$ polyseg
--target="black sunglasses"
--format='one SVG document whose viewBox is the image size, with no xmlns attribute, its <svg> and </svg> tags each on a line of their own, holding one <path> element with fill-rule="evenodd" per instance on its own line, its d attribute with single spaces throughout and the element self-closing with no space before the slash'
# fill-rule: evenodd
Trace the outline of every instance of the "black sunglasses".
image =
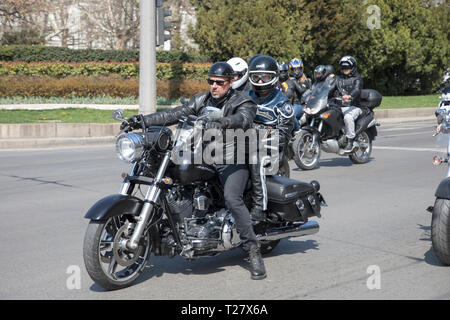
<svg viewBox="0 0 450 320">
<path fill-rule="evenodd" d="M 229 80 L 217 80 L 207 79 L 207 81 L 209 85 L 213 85 L 215 82 L 218 86 L 222 86 L 227 82 L 229 82 Z"/>
</svg>

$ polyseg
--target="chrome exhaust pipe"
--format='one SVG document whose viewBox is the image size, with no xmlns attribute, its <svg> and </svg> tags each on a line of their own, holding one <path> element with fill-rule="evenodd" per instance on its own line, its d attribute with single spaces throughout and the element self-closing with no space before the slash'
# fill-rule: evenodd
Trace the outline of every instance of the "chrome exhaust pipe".
<svg viewBox="0 0 450 320">
<path fill-rule="evenodd" d="M 314 234 L 319 231 L 319 223 L 315 221 L 311 221 L 298 225 L 281 227 L 272 229 L 265 233 L 261 235 L 257 235 L 257 239 L 265 241 L 271 241 L 283 239 L 291 237 L 296 237 Z"/>
</svg>

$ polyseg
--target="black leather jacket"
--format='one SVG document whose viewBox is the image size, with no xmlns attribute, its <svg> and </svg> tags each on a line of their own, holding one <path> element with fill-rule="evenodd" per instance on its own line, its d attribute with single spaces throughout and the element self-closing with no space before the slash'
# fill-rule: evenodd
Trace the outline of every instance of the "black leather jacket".
<svg viewBox="0 0 450 320">
<path fill-rule="evenodd" d="M 228 126 L 224 129 L 241 129 L 246 130 L 252 127 L 256 112 L 257 107 L 255 103 L 248 94 L 231 89 L 225 95 L 225 96 L 218 100 L 212 97 L 210 92 L 194 95 L 187 104 L 168 110 L 143 116 L 146 126 L 154 125 L 152 126 L 172 125 L 177 123 L 184 116 L 194 115 L 197 116 L 201 115 L 203 109 L 207 106 L 215 107 L 223 110 L 223 116 L 228 119 Z"/>
<path fill-rule="evenodd" d="M 350 74 L 349 76 L 343 75 L 337 76 L 330 91 L 332 97 L 341 97 L 347 94 L 352 96 L 351 106 L 359 106 L 360 102 L 361 89 L 363 88 L 363 81 L 359 73 L 357 71 L 354 75 Z"/>
<path fill-rule="evenodd" d="M 290 100 L 292 104 L 300 104 L 301 98 L 304 92 L 311 88 L 311 81 L 309 78 L 304 82 L 303 83 L 294 78 L 291 78 L 286 81 L 286 83 L 288 87 L 285 93 L 286 97 Z"/>
</svg>

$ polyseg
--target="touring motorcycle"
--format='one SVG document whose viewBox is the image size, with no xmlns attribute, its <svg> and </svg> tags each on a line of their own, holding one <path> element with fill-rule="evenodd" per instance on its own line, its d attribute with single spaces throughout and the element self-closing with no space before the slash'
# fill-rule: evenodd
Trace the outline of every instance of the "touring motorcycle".
<svg viewBox="0 0 450 320">
<path fill-rule="evenodd" d="M 301 130 L 296 136 L 291 146 L 292 156 L 297 166 L 304 170 L 311 170 L 318 166 L 321 150 L 325 152 L 337 154 L 341 156 L 348 156 L 353 163 L 358 164 L 362 164 L 368 162 L 372 151 L 372 141 L 377 137 L 377 131 L 376 126 L 379 126 L 374 116 L 373 109 L 381 104 L 382 97 L 376 90 L 370 89 L 362 89 L 361 94 L 360 108 L 362 109 L 362 113 L 355 122 L 355 132 L 354 149 L 350 154 L 343 152 L 347 141 L 345 133 L 345 126 L 341 106 L 350 106 L 351 100 L 345 102 L 340 98 L 328 98 L 331 87 L 330 82 L 326 80 L 325 81 L 317 82 L 309 94 L 304 111 L 304 118 L 302 118 Z"/>
<path fill-rule="evenodd" d="M 181 118 L 173 131 L 168 127 L 146 127 L 142 120 L 142 131 L 128 132 L 130 128 L 119 132 L 115 147 L 118 157 L 131 165 L 130 173 L 124 174 L 120 192 L 101 199 L 88 210 L 85 217 L 90 220 L 85 234 L 83 252 L 86 270 L 95 283 L 108 290 L 120 289 L 131 285 L 142 273 L 151 255 L 173 257 L 177 255 L 190 260 L 206 256 L 213 256 L 240 246 L 240 240 L 231 212 L 225 208 L 223 188 L 214 169 L 209 165 L 174 161 L 182 145 L 194 150 L 200 146 L 193 137 L 204 129 L 205 116 Z M 319 231 L 319 223 L 308 218 L 321 216 L 321 206 L 327 205 L 319 191 L 321 185 L 316 181 L 305 183 L 277 175 L 264 177 L 268 201 L 265 221 L 252 221 L 263 255 L 274 249 L 281 239 L 313 234 Z M 124 121 L 122 110 L 116 110 L 113 116 L 116 120 Z M 249 181 L 244 198 L 249 199 L 251 186 Z"/>
<path fill-rule="evenodd" d="M 435 201 L 434 206 L 430 206 L 427 210 L 432 213 L 431 228 L 432 247 L 436 255 L 441 262 L 446 265 L 450 265 L 450 166 L 448 166 L 446 178 L 441 181 L 435 193 Z M 437 111 L 443 119 L 439 133 L 447 135 L 447 158 L 442 158 L 436 155 L 433 159 L 433 164 L 438 165 L 445 163 L 449 164 L 450 150 L 450 110 L 438 109 Z"/>
</svg>

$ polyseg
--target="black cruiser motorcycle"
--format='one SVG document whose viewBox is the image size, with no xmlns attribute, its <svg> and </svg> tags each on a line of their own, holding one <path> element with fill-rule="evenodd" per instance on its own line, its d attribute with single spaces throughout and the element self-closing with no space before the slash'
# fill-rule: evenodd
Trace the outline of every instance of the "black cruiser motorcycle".
<svg viewBox="0 0 450 320">
<path fill-rule="evenodd" d="M 292 157 L 298 167 L 304 170 L 311 170 L 318 166 L 321 150 L 330 153 L 335 153 L 341 156 L 348 156 L 353 163 L 358 164 L 362 164 L 368 162 L 372 151 L 372 142 L 377 135 L 377 131 L 376 126 L 379 125 L 375 119 L 373 109 L 381 104 L 382 97 L 376 90 L 370 89 L 363 89 L 361 93 L 361 98 L 360 107 L 363 111 L 361 116 L 355 121 L 355 126 L 356 136 L 354 142 L 356 146 L 350 154 L 344 152 L 347 139 L 345 135 L 345 126 L 343 118 L 343 114 L 340 107 L 346 104 L 339 98 L 333 98 L 329 100 L 328 96 L 331 86 L 327 80 L 317 83 L 310 93 L 310 97 L 306 103 L 304 119 L 303 119 L 300 132 L 296 136 L 291 147 L 292 153 Z"/>
<path fill-rule="evenodd" d="M 447 172 L 446 178 L 441 181 L 435 193 L 435 197 L 436 197 L 434 205 L 427 208 L 428 211 L 432 213 L 431 226 L 431 236 L 433 249 L 438 259 L 445 265 L 450 265 L 450 166 L 449 166 Z M 433 159 L 434 165 L 439 165 L 446 162 L 449 165 L 450 149 L 450 112 L 444 108 L 437 110 L 443 119 L 440 131 L 440 134 L 445 134 L 447 137 L 447 158 L 442 158 L 436 155 Z"/>
<path fill-rule="evenodd" d="M 184 145 L 194 150 L 199 146 L 194 138 L 203 129 L 204 119 L 203 115 L 197 118 L 191 117 L 180 120 L 174 133 L 167 127 L 153 127 L 145 128 L 144 122 L 142 131 L 122 134 L 117 139 L 116 148 L 119 158 L 131 164 L 130 172 L 124 178 L 119 194 L 114 194 L 101 199 L 88 210 L 85 217 L 90 220 L 84 239 L 83 256 L 88 273 L 95 283 L 108 290 L 120 289 L 131 285 L 142 273 L 151 254 L 172 257 L 179 255 L 189 260 L 207 256 L 213 256 L 240 246 L 240 240 L 231 214 L 225 207 L 222 187 L 214 170 L 206 164 L 180 163 L 174 160 L 177 148 Z M 281 239 L 313 234 L 319 231 L 319 223 L 308 218 L 320 217 L 321 206 L 326 205 L 322 196 L 319 192 L 319 182 L 305 183 L 277 175 L 266 176 L 267 208 L 267 217 L 265 221 L 254 221 L 254 229 L 261 246 L 261 253 L 267 253 L 274 249 Z M 117 120 L 124 121 L 122 112 L 118 109 L 113 116 Z M 250 191 L 250 184 L 246 192 Z"/>
</svg>

